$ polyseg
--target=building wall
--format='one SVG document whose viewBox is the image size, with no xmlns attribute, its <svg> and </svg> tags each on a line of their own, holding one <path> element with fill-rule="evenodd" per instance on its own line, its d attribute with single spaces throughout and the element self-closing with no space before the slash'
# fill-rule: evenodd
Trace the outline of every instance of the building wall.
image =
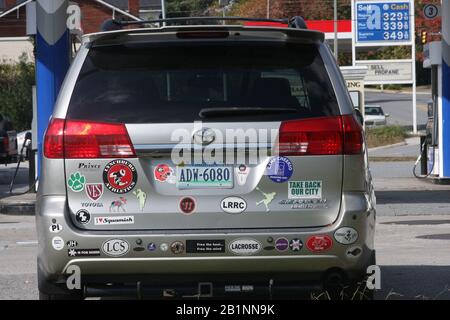
<svg viewBox="0 0 450 320">
<path fill-rule="evenodd" d="M 26 35 L 26 11 L 25 7 L 23 7 L 0 19 L 0 37 L 20 37 Z M 16 5 L 16 0 L 5 0 L 5 8 L 10 8 Z"/>
<path fill-rule="evenodd" d="M 34 56 L 33 52 L 34 48 L 32 43 L 28 37 L 4 37 L 0 39 L 0 63 L 11 63 L 18 62 L 20 57 L 25 53 L 28 61 L 34 61 Z"/>
</svg>

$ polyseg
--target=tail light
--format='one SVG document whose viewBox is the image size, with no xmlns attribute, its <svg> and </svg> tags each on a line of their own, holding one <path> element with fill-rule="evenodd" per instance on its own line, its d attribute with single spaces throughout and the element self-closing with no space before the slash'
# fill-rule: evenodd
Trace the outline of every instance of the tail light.
<svg viewBox="0 0 450 320">
<path fill-rule="evenodd" d="M 362 128 L 357 122 L 353 115 L 315 118 L 282 122 L 279 132 L 279 140 L 278 151 L 280 155 L 290 156 L 313 155 L 328 155 L 351 154 L 358 154 L 362 152 L 363 143 L 362 132 Z"/>
<path fill-rule="evenodd" d="M 124 124 L 103 123 L 78 120 L 73 120 L 53 119 L 49 125 L 44 140 L 44 155 L 48 158 L 111 158 L 119 157 L 122 158 L 131 157 L 135 157 L 135 152 L 126 128 Z"/>
<path fill-rule="evenodd" d="M 9 139 L 8 137 L 4 137 L 3 139 L 4 149 L 8 154 L 9 152 Z"/>
</svg>

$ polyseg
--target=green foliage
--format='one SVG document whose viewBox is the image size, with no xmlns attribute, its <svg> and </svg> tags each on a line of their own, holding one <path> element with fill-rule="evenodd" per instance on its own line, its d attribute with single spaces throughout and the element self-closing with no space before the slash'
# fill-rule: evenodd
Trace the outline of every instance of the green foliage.
<svg viewBox="0 0 450 320">
<path fill-rule="evenodd" d="M 209 7 L 218 3 L 218 0 L 166 0 L 166 7 L 167 17 L 175 17 L 198 16 L 203 16 L 207 11 Z"/>
<path fill-rule="evenodd" d="M 14 64 L 4 62 L 0 64 L 0 113 L 8 117 L 12 120 L 15 130 L 22 131 L 31 127 L 32 113 L 32 87 L 35 83 L 35 68 L 33 63 L 28 62 L 24 56 L 22 56 L 19 62 Z"/>
<path fill-rule="evenodd" d="M 404 141 L 407 136 L 406 128 L 396 125 L 392 126 L 387 126 L 375 128 L 368 128 L 366 131 L 366 140 L 369 148 L 392 144 Z"/>
</svg>

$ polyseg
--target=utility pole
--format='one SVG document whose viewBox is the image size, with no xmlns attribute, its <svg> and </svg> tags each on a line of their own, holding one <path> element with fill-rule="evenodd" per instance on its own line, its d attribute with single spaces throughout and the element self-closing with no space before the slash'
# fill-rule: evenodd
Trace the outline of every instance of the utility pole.
<svg viewBox="0 0 450 320">
<path fill-rule="evenodd" d="M 270 0 L 267 0 L 266 5 L 266 16 L 268 20 L 270 17 Z"/>
<path fill-rule="evenodd" d="M 161 0 L 161 11 L 162 19 L 166 19 L 166 13 L 165 4 L 165 0 Z M 166 22 L 163 22 L 163 26 L 166 26 Z"/>
<path fill-rule="evenodd" d="M 334 0 L 334 54 L 337 61 L 338 59 L 338 38 L 337 40 L 338 32 L 338 24 L 337 5 L 337 0 Z"/>
</svg>

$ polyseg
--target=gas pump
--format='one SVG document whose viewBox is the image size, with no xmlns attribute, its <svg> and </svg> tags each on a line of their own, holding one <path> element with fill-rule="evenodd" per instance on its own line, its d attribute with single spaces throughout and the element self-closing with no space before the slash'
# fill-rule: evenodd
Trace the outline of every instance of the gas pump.
<svg viewBox="0 0 450 320">
<path fill-rule="evenodd" d="M 421 137 L 421 146 L 420 155 L 415 164 L 413 171 L 414 175 L 418 178 L 435 177 L 435 178 L 439 177 L 439 152 L 440 148 L 439 133 L 439 126 L 440 80 L 442 72 L 441 68 L 442 64 L 442 50 L 441 41 L 435 41 L 429 43 L 424 46 L 424 58 L 423 67 L 431 69 L 431 84 L 432 98 L 427 107 L 427 111 L 428 119 L 426 127 L 426 134 Z M 421 171 L 420 175 L 417 175 L 416 168 L 419 162 L 421 163 Z"/>
</svg>

